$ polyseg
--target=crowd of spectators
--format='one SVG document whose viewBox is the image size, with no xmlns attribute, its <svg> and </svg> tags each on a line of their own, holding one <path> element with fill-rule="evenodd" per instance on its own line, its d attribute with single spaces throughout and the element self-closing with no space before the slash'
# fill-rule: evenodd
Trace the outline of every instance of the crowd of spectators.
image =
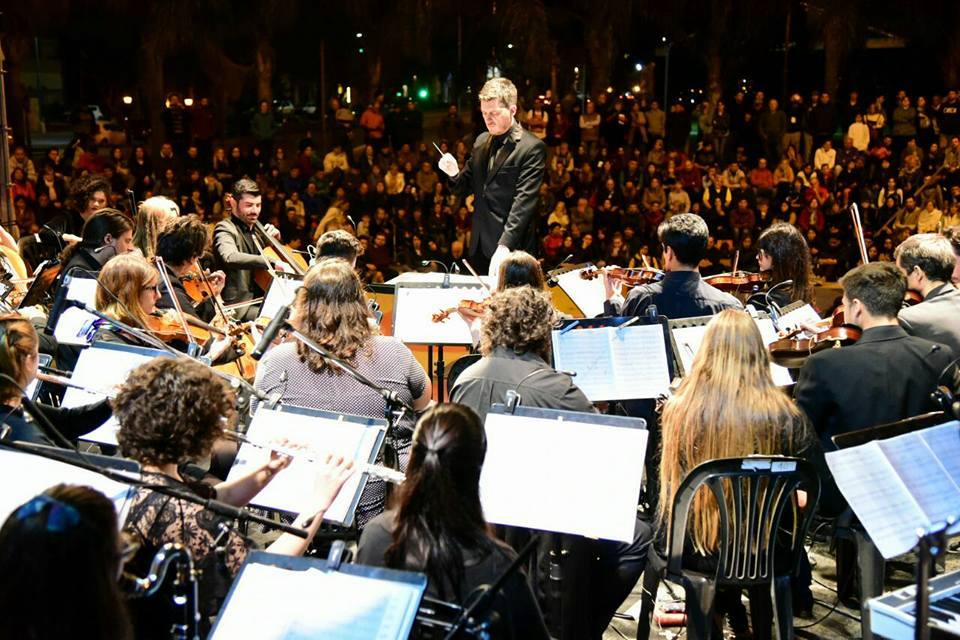
<svg viewBox="0 0 960 640">
<path fill-rule="evenodd" d="M 547 168 L 539 204 L 540 257 L 549 269 L 571 254 L 574 260 L 633 267 L 658 263 L 657 224 L 676 213 L 691 211 L 704 217 L 711 228 L 710 250 L 701 268 L 707 273 L 729 269 L 737 251 L 741 268 L 756 269 L 754 241 L 762 230 L 779 219 L 794 224 L 807 236 L 818 276 L 832 281 L 860 259 L 851 231 L 850 205 L 859 204 L 870 260 L 891 259 L 893 248 L 907 235 L 960 224 L 960 100 L 952 90 L 943 95 L 911 97 L 901 90 L 889 104 L 883 95 L 867 101 L 854 91 L 838 103 L 827 93 L 793 94 L 785 106 L 759 92 L 698 104 L 680 100 L 664 111 L 656 100 L 602 93 L 582 102 L 570 95 L 556 101 L 547 92 L 517 113 L 522 124 L 549 145 Z M 114 205 L 124 209 L 126 189 L 133 189 L 138 200 L 160 194 L 178 201 L 182 213 L 194 213 L 212 224 L 224 216 L 223 195 L 233 180 L 245 175 L 260 181 L 264 197 L 264 221 L 275 224 L 292 247 L 303 250 L 323 232 L 340 228 L 356 232 L 364 251 L 358 262 L 366 280 L 379 280 L 409 269 L 423 270 L 425 260 L 455 261 L 468 254 L 472 199 L 455 196 L 435 166 L 439 154 L 424 138 L 423 116 L 414 101 L 386 105 L 380 96 L 358 115 L 335 99 L 327 106 L 328 146 L 322 150 L 309 132 L 298 142 L 277 135 L 282 124 L 267 102 L 262 103 L 250 122 L 250 136 L 244 144 L 219 145 L 207 101 L 190 110 L 175 100 L 165 116 L 167 141 L 153 157 L 144 146 L 100 148 L 80 140 L 67 157 L 55 148 L 35 162 L 21 146 L 12 155 L 12 196 L 21 235 L 34 232 L 67 206 L 69 182 L 81 174 L 100 173 L 111 183 Z M 437 144 L 464 164 L 477 131 L 452 105 L 439 123 Z"/>
</svg>

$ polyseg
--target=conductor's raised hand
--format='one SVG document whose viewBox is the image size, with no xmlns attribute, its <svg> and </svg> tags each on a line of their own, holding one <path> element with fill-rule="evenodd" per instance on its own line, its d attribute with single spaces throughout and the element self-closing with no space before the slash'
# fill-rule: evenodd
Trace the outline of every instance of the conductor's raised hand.
<svg viewBox="0 0 960 640">
<path fill-rule="evenodd" d="M 438 161 L 438 167 L 445 173 L 452 178 L 457 176 L 459 172 L 459 166 L 455 157 L 449 153 L 444 153 Z"/>
</svg>

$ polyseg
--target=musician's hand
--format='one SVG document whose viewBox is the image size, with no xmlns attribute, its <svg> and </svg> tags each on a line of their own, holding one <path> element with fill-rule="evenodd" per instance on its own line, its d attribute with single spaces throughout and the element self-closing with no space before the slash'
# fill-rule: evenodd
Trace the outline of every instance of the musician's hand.
<svg viewBox="0 0 960 640">
<path fill-rule="evenodd" d="M 354 465 L 352 460 L 328 454 L 323 461 L 319 464 L 312 498 L 308 508 L 315 513 L 327 510 L 333 503 L 343 485 L 353 472 Z"/>
<path fill-rule="evenodd" d="M 479 312 L 472 308 L 468 307 L 461 306 L 457 308 L 457 312 L 469 325 L 474 319 L 482 318 L 484 312 Z"/>
<path fill-rule="evenodd" d="M 292 457 L 276 451 L 271 451 L 270 459 L 267 463 L 263 465 L 262 470 L 266 475 L 266 480 L 269 480 L 278 473 L 294 462 Z"/>
<path fill-rule="evenodd" d="M 233 343 L 233 339 L 229 337 L 221 338 L 213 342 L 207 355 L 210 359 L 211 362 L 216 363 L 231 347 Z"/>
<path fill-rule="evenodd" d="M 280 231 L 276 227 L 269 223 L 264 225 L 265 232 L 270 236 L 278 240 L 281 238 Z"/>
<path fill-rule="evenodd" d="M 438 167 L 451 178 L 456 177 L 459 172 L 459 166 L 455 157 L 449 153 L 444 153 L 438 161 Z"/>
<path fill-rule="evenodd" d="M 504 245 L 498 245 L 498 246 L 491 258 L 488 274 L 495 282 L 499 281 L 499 273 L 501 264 L 510 252 L 510 249 Z"/>
<path fill-rule="evenodd" d="M 604 270 L 603 278 L 605 299 L 608 300 L 615 296 L 620 295 L 622 290 L 622 280 L 610 276 L 608 272 Z"/>
<path fill-rule="evenodd" d="M 214 291 L 215 295 L 220 295 L 225 285 L 225 273 L 222 271 L 216 271 L 210 273 L 207 277 L 207 279 Z"/>
<path fill-rule="evenodd" d="M 277 272 L 286 273 L 292 273 L 293 271 L 291 267 L 282 261 L 276 261 L 274 264 L 274 268 Z"/>
<path fill-rule="evenodd" d="M 77 236 L 72 234 L 64 233 L 61 237 L 65 242 L 70 243 L 76 243 L 81 242 L 81 238 Z"/>
</svg>

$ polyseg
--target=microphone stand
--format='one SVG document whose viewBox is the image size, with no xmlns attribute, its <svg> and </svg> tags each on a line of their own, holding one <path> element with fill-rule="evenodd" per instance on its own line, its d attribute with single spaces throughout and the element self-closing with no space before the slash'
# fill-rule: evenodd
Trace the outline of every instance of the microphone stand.
<svg viewBox="0 0 960 640">
<path fill-rule="evenodd" d="M 245 523 L 255 522 L 303 538 L 307 537 L 307 531 L 250 512 L 243 508 L 234 506 L 211 498 L 204 498 L 190 491 L 177 487 L 146 482 L 139 478 L 97 464 L 87 459 L 82 452 L 72 449 L 79 457 L 74 457 L 58 449 L 9 439 L 0 439 L 0 446 L 74 466 L 103 476 L 116 482 L 153 491 L 164 495 L 196 504 L 219 515 Z M 28 398 L 24 395 L 23 404 L 26 412 L 43 425 L 45 429 L 56 433 L 56 429 L 42 411 Z"/>
<path fill-rule="evenodd" d="M 357 381 L 378 393 L 386 401 L 385 416 L 388 426 L 384 444 L 384 466 L 395 469 L 399 469 L 399 462 L 396 445 L 397 436 L 396 429 L 396 422 L 407 412 L 414 413 L 413 407 L 401 398 L 396 392 L 381 386 L 368 378 L 352 365 L 331 353 L 315 341 L 292 326 L 289 322 L 285 322 L 283 328 L 290 334 L 329 363 L 339 368 Z"/>
<path fill-rule="evenodd" d="M 482 586 L 480 594 L 469 607 L 465 608 L 455 621 L 444 637 L 444 640 L 453 640 L 461 629 L 465 629 L 468 633 L 477 637 L 488 637 L 488 632 L 493 619 L 488 610 L 494 598 L 499 592 L 509 578 L 516 573 L 529 556 L 536 548 L 540 539 L 540 534 L 534 534 L 510 565 L 502 572 L 492 584 Z M 487 618 L 476 624 L 475 616 L 479 613 Z M 467 623 L 472 623 L 472 627 L 466 627 Z"/>
</svg>

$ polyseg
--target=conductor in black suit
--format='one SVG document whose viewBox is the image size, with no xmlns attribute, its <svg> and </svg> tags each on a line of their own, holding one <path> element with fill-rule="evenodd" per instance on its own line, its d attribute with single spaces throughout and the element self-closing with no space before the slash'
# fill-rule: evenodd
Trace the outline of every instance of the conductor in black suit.
<svg viewBox="0 0 960 640">
<path fill-rule="evenodd" d="M 452 154 L 443 154 L 437 166 L 451 178 L 453 189 L 463 195 L 473 193 L 475 197 L 470 248 L 470 262 L 480 272 L 486 271 L 496 277 L 500 262 L 512 250 L 534 251 L 536 244 L 535 212 L 545 168 L 546 145 L 521 127 L 515 118 L 517 111 L 517 90 L 512 82 L 504 78 L 495 78 L 486 82 L 479 94 L 482 115 L 488 131 L 478 136 L 462 172 Z"/>
</svg>

